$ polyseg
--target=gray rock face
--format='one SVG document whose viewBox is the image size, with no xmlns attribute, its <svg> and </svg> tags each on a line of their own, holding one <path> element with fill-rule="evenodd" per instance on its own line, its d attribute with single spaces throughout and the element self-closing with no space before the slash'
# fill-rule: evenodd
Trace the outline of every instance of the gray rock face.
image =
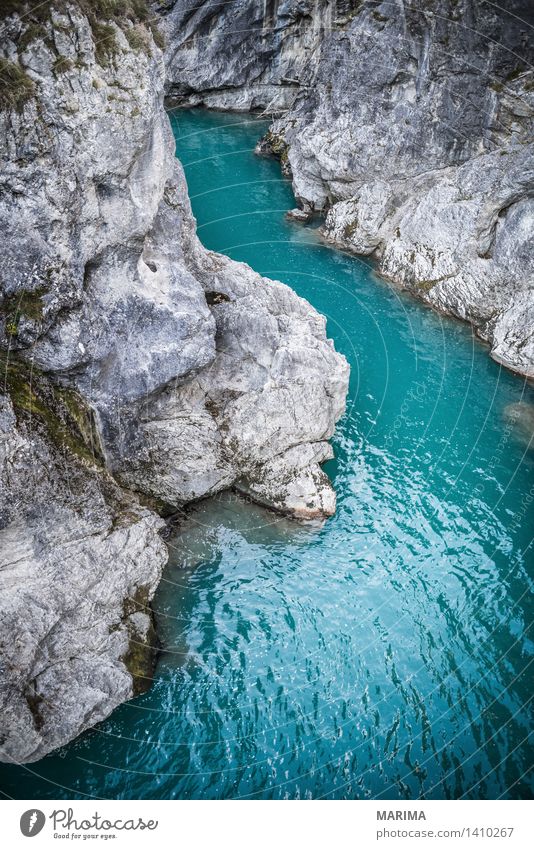
<svg viewBox="0 0 534 849">
<path fill-rule="evenodd" d="M 34 761 L 108 715 L 118 704 L 148 687 L 152 675 L 154 643 L 150 603 L 168 555 L 158 531 L 164 522 L 119 489 L 104 471 L 70 450 L 63 440 L 55 445 L 38 417 L 15 411 L 9 396 L 0 397 L 0 714 L 0 758 L 9 762 Z"/>
<path fill-rule="evenodd" d="M 72 4 L 65 15 L 52 11 L 44 33 L 19 49 L 24 26 L 16 17 L 4 35 L 6 57 L 19 61 L 35 84 L 37 96 L 20 111 L 3 112 L 4 191 L 0 213 L 4 233 L 2 289 L 14 315 L 22 302 L 15 332 L 5 333 L 11 310 L 4 310 L 4 345 L 31 353 L 33 361 L 43 369 L 63 374 L 76 372 L 77 385 L 104 408 L 111 398 L 128 401 L 143 397 L 173 379 L 209 362 L 214 356 L 214 324 L 200 286 L 188 272 L 168 237 L 169 231 L 179 238 L 185 224 L 168 204 L 164 193 L 175 169 L 172 134 L 162 106 L 163 67 L 159 53 L 152 44 L 152 54 L 130 48 L 123 30 L 111 23 L 119 58 L 102 66 L 98 60 L 90 23 Z M 39 307 L 39 317 L 25 310 L 23 292 L 33 292 Z M 61 74 L 54 70 L 58 54 L 49 43 L 51 38 L 67 64 Z"/>
<path fill-rule="evenodd" d="M 308 63 L 315 62 L 325 36 L 331 28 L 335 15 L 335 3 L 312 0 L 254 0 L 213 3 L 207 0 L 192 5 L 186 0 L 167 0 L 164 5 L 155 2 L 152 7 L 163 14 L 160 26 L 166 37 L 167 95 L 174 105 L 204 105 L 215 108 L 239 110 L 264 109 L 271 113 L 285 109 L 295 101 L 309 72 Z"/>
<path fill-rule="evenodd" d="M 261 279 L 246 266 L 217 255 L 201 253 L 195 275 L 206 287 L 216 325 L 216 355 L 212 363 L 187 382 L 171 386 L 144 405 L 139 416 L 138 452 L 127 442 L 123 466 L 115 469 L 122 481 L 165 502 L 187 501 L 218 491 L 233 484 L 266 505 L 303 519 L 331 515 L 335 508 L 335 494 L 318 465 L 331 455 L 327 441 L 333 434 L 334 424 L 343 411 L 348 379 L 348 367 L 325 339 L 325 321 L 289 288 L 278 282 Z"/>
<path fill-rule="evenodd" d="M 471 322 L 499 362 L 523 374 L 534 376 L 533 324 L 534 104 L 532 5 L 523 0 L 502 6 L 465 0 L 445 0 L 408 5 L 401 1 L 342 0 L 338 2 L 228 3 L 219 11 L 211 3 L 196 4 L 194 15 L 187 16 L 185 1 L 177 0 L 167 14 L 168 60 L 168 91 L 180 102 L 203 102 L 220 107 L 263 108 L 278 117 L 271 128 L 270 143 L 292 174 L 294 192 L 306 214 L 313 209 L 327 212 L 323 235 L 330 241 L 361 254 L 374 255 L 381 274 L 416 293 L 435 308 Z M 224 63 L 230 45 L 233 59 Z"/>
<path fill-rule="evenodd" d="M 158 515 L 138 503 L 134 490 L 151 504 L 173 508 L 234 485 L 265 505 L 300 518 L 326 517 L 334 511 L 336 497 L 320 465 L 331 453 L 327 442 L 344 407 L 349 368 L 326 338 L 324 319 L 283 284 L 262 279 L 247 267 L 206 251 L 197 239 L 182 170 L 175 158 L 172 134 L 163 107 L 164 65 L 148 27 L 127 18 L 103 22 L 75 2 L 37 16 L 13 13 L 2 21 L 0 61 L 11 86 L 0 98 L 2 172 L 0 198 L 0 344 L 3 371 L 10 376 L 2 398 L 2 458 L 0 643 L 2 648 L 0 759 L 23 762 L 37 759 L 101 719 L 149 680 L 154 639 L 149 606 L 166 557 Z"/>
<path fill-rule="evenodd" d="M 327 342 L 322 318 L 283 285 L 262 280 L 249 269 L 207 254 L 197 240 L 182 170 L 175 159 L 171 129 L 162 108 L 163 64 L 153 42 L 149 52 L 130 50 L 125 33 L 115 24 L 114 33 L 121 60 L 104 67 L 98 61 L 88 20 L 71 6 L 67 19 L 79 36 L 61 47 L 72 66 L 55 80 L 53 52 L 41 38 L 31 42 L 19 56 L 29 76 L 34 71 L 38 99 L 27 104 L 20 115 L 4 114 L 5 122 L 15 122 L 6 176 L 8 192 L 0 212 L 8 230 L 5 293 L 12 310 L 4 310 L 4 344 L 67 384 L 75 386 L 97 411 L 109 467 L 131 486 L 174 507 L 232 484 L 289 448 L 328 439 L 343 408 L 348 367 Z M 266 450 L 249 436 L 264 418 L 283 418 L 277 425 L 283 435 Z M 5 53 L 13 60 L 21 27 L 15 18 Z M 40 147 L 39 155 L 17 160 L 17 145 Z M 53 36 L 66 19 L 53 13 L 48 27 Z M 42 115 L 58 131 L 42 137 Z M 304 513 L 320 502 L 319 492 L 310 493 Z M 24 306 L 31 296 L 40 303 L 39 316 Z M 12 228 L 17 217 L 26 223 L 21 233 Z M 164 389 L 170 414 L 158 396 Z M 284 510 L 283 493 L 274 505 Z M 83 72 L 74 66 L 81 53 Z M 283 412 L 277 406 L 285 392 Z M 180 414 L 174 430 L 174 411 Z"/>
</svg>

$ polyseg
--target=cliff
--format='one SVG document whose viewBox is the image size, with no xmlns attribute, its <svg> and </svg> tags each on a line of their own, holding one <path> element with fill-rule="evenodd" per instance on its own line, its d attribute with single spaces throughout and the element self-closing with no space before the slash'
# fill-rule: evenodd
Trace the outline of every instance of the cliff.
<svg viewBox="0 0 534 849">
<path fill-rule="evenodd" d="M 0 344 L 3 362 L 0 545 L 2 551 L 0 619 L 1 676 L 0 758 L 10 761 L 32 761 L 74 737 L 151 682 L 155 643 L 150 604 L 166 559 L 159 515 L 233 485 L 268 506 L 301 519 L 332 515 L 336 497 L 320 465 L 330 454 L 329 438 L 344 407 L 349 368 L 326 338 L 324 319 L 285 285 L 258 277 L 250 268 L 204 250 L 197 239 L 182 169 L 175 158 L 172 134 L 163 106 L 165 71 L 161 35 L 144 3 L 137 0 L 57 2 L 35 8 L 10 0 L 1 21 L 0 73 L 5 84 L 0 101 L 1 147 Z"/>
<path fill-rule="evenodd" d="M 533 296 L 534 149 L 533 132 L 534 99 L 532 5 L 523 0 L 501 5 L 470 0 L 431 0 L 413 5 L 403 1 L 344 0 L 195 4 L 167 2 L 162 26 L 167 36 L 167 89 L 175 103 L 203 103 L 221 108 L 262 109 L 275 118 L 264 147 L 283 157 L 284 170 L 292 176 L 294 192 L 302 211 L 326 214 L 324 238 L 357 254 L 372 255 L 384 276 L 414 293 L 436 309 L 469 321 L 482 339 L 488 341 L 493 358 L 521 374 L 534 377 Z"/>
</svg>

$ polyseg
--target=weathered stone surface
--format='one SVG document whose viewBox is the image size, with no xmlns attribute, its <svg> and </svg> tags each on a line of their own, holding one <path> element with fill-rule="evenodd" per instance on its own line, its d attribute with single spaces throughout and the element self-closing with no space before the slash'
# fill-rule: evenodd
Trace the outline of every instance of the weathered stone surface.
<svg viewBox="0 0 534 849">
<path fill-rule="evenodd" d="M 335 4 L 313 0 L 288 0 L 284 2 L 257 0 L 222 2 L 198 2 L 193 6 L 186 0 L 167 0 L 161 9 L 162 19 L 160 25 L 166 37 L 167 93 L 172 104 L 181 105 L 204 105 L 215 108 L 239 110 L 264 109 L 271 113 L 291 106 L 301 89 L 308 61 L 312 61 L 332 23 Z"/>
<path fill-rule="evenodd" d="M 519 440 L 528 451 L 534 449 L 534 405 L 524 402 L 516 402 L 506 406 L 503 412 L 503 419 L 507 427 L 511 432 L 515 438 Z M 532 491 L 528 494 L 532 495 Z"/>
<path fill-rule="evenodd" d="M 113 24 L 120 60 L 103 67 L 99 64 L 88 19 L 71 5 L 63 17 L 54 12 L 47 26 L 53 35 L 67 20 L 79 36 L 61 47 L 73 67 L 55 79 L 53 50 L 39 38 L 19 53 L 28 74 L 34 73 L 37 101 L 26 104 L 22 114 L 3 113 L 6 124 L 16 121 L 7 145 L 40 146 L 40 155 L 21 162 L 7 151 L 6 198 L 0 211 L 8 229 L 5 292 L 17 321 L 5 310 L 4 343 L 78 389 L 97 411 L 109 467 L 133 487 L 174 506 L 234 483 L 243 474 L 244 456 L 257 467 L 259 444 L 250 444 L 249 431 L 259 424 L 245 408 L 265 418 L 279 416 L 276 380 L 284 390 L 286 405 L 298 411 L 298 421 L 289 417 L 278 426 L 287 436 L 269 453 L 268 460 L 291 445 L 328 438 L 343 407 L 348 368 L 326 340 L 323 322 L 312 309 L 282 285 L 259 279 L 250 269 L 208 255 L 197 240 L 182 170 L 173 154 L 172 133 L 162 108 L 163 64 L 155 45 L 134 55 L 121 28 Z M 197 375 L 205 397 L 228 406 L 225 422 L 196 401 L 190 406 L 193 375 Z M 157 394 L 173 384 L 178 394 L 173 408 L 180 407 L 176 431 Z M 14 18 L 5 52 L 14 59 L 22 25 Z M 42 305 L 38 318 L 16 305 L 33 297 Z M 322 430 L 304 423 L 322 405 Z M 301 386 L 308 381 L 317 395 L 312 406 Z M 41 139 L 42 115 L 56 131 Z M 292 375 L 279 373 L 283 363 L 292 363 Z M 26 224 L 20 231 L 11 229 L 16 216 Z M 221 292 L 227 303 L 207 302 Z M 17 257 L 31 258 L 31 272 Z M 318 379 L 319 369 L 334 370 Z M 49 268 L 62 270 L 56 280 Z M 82 58 L 83 70 L 74 66 Z"/>
<path fill-rule="evenodd" d="M 246 266 L 214 254 L 202 253 L 195 273 L 206 287 L 217 329 L 215 359 L 182 385 L 172 386 L 144 405 L 140 416 L 138 452 L 131 441 L 127 444 L 123 462 L 115 471 L 127 485 L 148 492 L 164 502 L 184 502 L 216 492 L 234 483 L 265 504 L 303 519 L 332 515 L 336 499 L 325 475 L 316 475 L 317 467 L 317 447 L 333 435 L 334 424 L 343 412 L 348 379 L 348 366 L 325 338 L 325 320 L 283 283 L 259 278 Z M 295 495 L 295 482 L 300 479 L 308 481 L 300 499 Z M 276 487 L 273 483 L 275 468 L 278 472 Z"/>
<path fill-rule="evenodd" d="M 5 238 L 2 247 L 2 292 L 15 315 L 22 293 L 33 292 L 41 305 L 39 319 L 24 310 L 24 300 L 14 329 L 8 327 L 10 309 L 3 312 L 4 345 L 30 352 L 35 363 L 45 370 L 63 373 L 76 370 L 76 383 L 103 408 L 111 399 L 136 400 L 213 358 L 213 323 L 201 288 L 185 267 L 173 242 L 179 243 L 184 225 L 178 212 L 169 205 L 164 192 L 175 168 L 171 130 L 162 106 L 163 63 L 152 42 L 151 53 L 130 48 L 124 31 L 110 23 L 117 44 L 118 60 L 100 64 L 89 21 L 71 4 L 63 15 L 53 11 L 44 25 L 47 35 L 19 48 L 26 27 L 15 17 L 3 37 L 6 56 L 18 60 L 35 83 L 36 96 L 20 111 L 3 111 L 3 192 L 0 214 Z M 54 72 L 58 48 L 71 65 L 61 73 Z"/>
<path fill-rule="evenodd" d="M 40 415 L 14 406 L 8 396 L 0 396 L 0 758 L 9 762 L 34 761 L 105 717 L 118 705 L 151 682 L 153 641 L 149 603 L 158 584 L 168 551 L 158 532 L 164 522 L 119 489 L 103 470 L 74 452 Z M 132 649 L 139 661 L 131 663 Z M 33 403 L 41 409 L 37 394 Z"/>
<path fill-rule="evenodd" d="M 502 6 L 470 0 L 440 0 L 415 4 L 366 0 L 265 3 L 196 4 L 194 15 L 185 0 L 166 4 L 168 91 L 180 102 L 204 102 L 222 108 L 262 108 L 277 117 L 259 151 L 274 151 L 292 177 L 295 195 L 307 214 L 311 208 L 326 213 L 325 238 L 353 252 L 375 256 L 381 274 L 406 287 L 437 308 L 471 322 L 481 337 L 490 342 L 492 357 L 522 374 L 534 375 L 532 332 L 533 287 L 534 103 L 532 5 L 523 0 Z M 230 45 L 233 59 L 225 63 Z"/>
<path fill-rule="evenodd" d="M 2 19 L 1 62 L 17 85 L 0 98 L 2 173 L 0 187 L 0 343 L 10 381 L 2 401 L 2 541 L 0 637 L 2 652 L 0 759 L 33 761 L 97 722 L 149 680 L 154 638 L 148 606 L 166 560 L 159 519 L 119 482 L 169 509 L 235 484 L 263 503 L 299 518 L 331 515 L 336 498 L 319 465 L 329 454 L 327 441 L 344 406 L 349 368 L 326 338 L 324 319 L 285 285 L 260 278 L 247 267 L 205 251 L 197 239 L 182 169 L 175 158 L 172 134 L 163 107 L 164 63 L 148 28 L 133 14 L 103 22 L 90 4 L 71 2 Z"/>
</svg>

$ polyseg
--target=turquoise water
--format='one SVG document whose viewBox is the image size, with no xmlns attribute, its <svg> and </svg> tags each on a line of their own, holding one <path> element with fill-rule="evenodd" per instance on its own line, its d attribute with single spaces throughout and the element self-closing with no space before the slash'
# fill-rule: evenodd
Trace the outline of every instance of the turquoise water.
<svg viewBox="0 0 534 849">
<path fill-rule="evenodd" d="M 117 710 L 110 719 L 58 753 L 27 767 L 2 767 L 0 781 L 4 793 L 14 797 L 195 798 L 523 798 L 532 796 L 532 614 L 534 455 L 528 446 L 528 424 L 510 417 L 510 404 L 534 402 L 532 387 L 492 362 L 466 326 L 442 318 L 382 283 L 364 263 L 323 246 L 314 229 L 285 221 L 283 212 L 295 204 L 276 162 L 253 157 L 253 146 L 267 125 L 252 118 L 204 112 L 177 113 L 173 121 L 179 156 L 184 164 L 201 239 L 206 246 L 245 261 L 264 274 L 284 280 L 328 316 L 328 332 L 352 365 L 349 405 L 335 437 L 336 460 L 327 465 L 338 492 L 338 514 L 322 527 L 296 525 L 229 495 L 203 503 L 189 514 L 171 541 L 171 562 L 154 603 L 164 648 L 152 691 Z"/>
</svg>

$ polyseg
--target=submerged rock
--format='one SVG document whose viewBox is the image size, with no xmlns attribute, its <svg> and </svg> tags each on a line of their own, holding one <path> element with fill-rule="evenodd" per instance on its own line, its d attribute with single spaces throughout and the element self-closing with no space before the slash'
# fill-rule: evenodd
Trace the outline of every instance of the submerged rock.
<svg viewBox="0 0 534 849">
<path fill-rule="evenodd" d="M 524 402 L 516 402 L 506 406 L 503 416 L 506 424 L 512 431 L 517 438 L 528 448 L 534 448 L 534 405 Z"/>
<path fill-rule="evenodd" d="M 197 239 L 182 169 L 175 158 L 173 138 L 163 106 L 164 64 L 141 2 L 120 17 L 107 8 L 108 22 L 74 1 L 55 8 L 6 14 L 0 57 L 14 86 L 0 101 L 2 151 L 0 341 L 11 380 L 2 397 L 2 602 L 0 624 L 2 655 L 0 759 L 31 761 L 72 739 L 150 682 L 155 640 L 149 604 L 166 558 L 156 508 L 168 510 L 234 485 L 262 503 L 299 519 L 332 514 L 336 496 L 319 465 L 331 454 L 327 442 L 344 407 L 349 367 L 327 339 L 324 319 L 285 285 L 261 278 L 246 266 L 206 251 Z"/>
</svg>

